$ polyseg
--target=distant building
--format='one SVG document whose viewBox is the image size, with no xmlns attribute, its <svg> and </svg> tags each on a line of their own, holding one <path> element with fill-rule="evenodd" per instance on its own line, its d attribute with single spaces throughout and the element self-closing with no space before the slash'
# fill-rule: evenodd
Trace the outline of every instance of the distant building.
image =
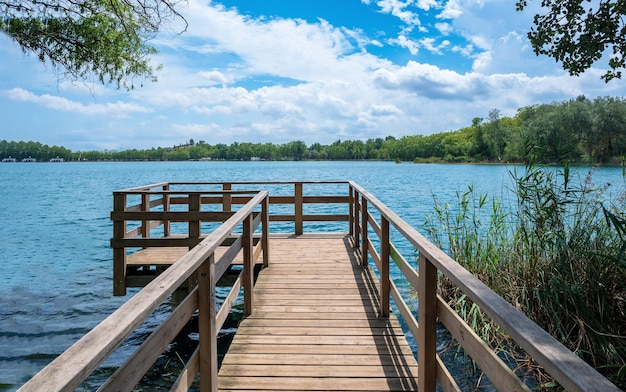
<svg viewBox="0 0 626 392">
<path fill-rule="evenodd" d="M 24 158 L 23 157 L 22 162 L 36 162 L 36 158 L 32 158 L 30 155 L 28 158 Z"/>
<path fill-rule="evenodd" d="M 61 158 L 57 156 L 56 158 L 52 158 L 48 161 L 51 162 L 64 162 L 64 158 Z"/>
<path fill-rule="evenodd" d="M 9 157 L 1 159 L 3 160 L 1 161 L 7 163 L 12 162 L 16 162 L 16 158 L 12 158 L 10 155 Z"/>
</svg>

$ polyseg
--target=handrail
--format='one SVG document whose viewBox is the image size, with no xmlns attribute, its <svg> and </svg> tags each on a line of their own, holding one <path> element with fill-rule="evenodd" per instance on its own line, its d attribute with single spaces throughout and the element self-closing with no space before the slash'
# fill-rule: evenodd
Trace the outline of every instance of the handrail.
<svg viewBox="0 0 626 392">
<path fill-rule="evenodd" d="M 230 305 L 234 302 L 233 291 L 239 292 L 240 283 L 244 285 L 245 309 L 252 309 L 252 274 L 253 258 L 252 239 L 255 223 L 263 225 L 263 236 L 268 236 L 267 206 L 268 191 L 259 191 L 250 201 L 201 242 L 98 325 L 53 361 L 19 389 L 20 392 L 57 391 L 71 391 L 79 387 L 82 382 L 170 295 L 183 283 L 195 274 L 198 281 L 197 288 L 193 290 L 164 324 L 152 334 L 153 340 L 160 344 L 173 338 L 184 324 L 181 320 L 187 320 L 194 309 L 199 309 L 200 340 L 198 349 L 179 382 L 185 384 L 184 377 L 193 369 L 199 369 L 201 387 L 205 390 L 214 390 L 217 382 L 217 347 L 216 336 L 231 306 L 223 306 L 217 315 L 214 290 L 216 281 L 237 252 L 231 252 L 216 262 L 214 256 L 216 249 L 238 226 L 243 225 L 242 240 L 234 242 L 244 253 L 244 267 L 241 275 L 224 305 Z M 123 366 L 102 388 L 106 390 L 131 390 L 142 374 L 135 374 L 135 366 Z M 138 349 L 139 353 L 129 359 L 129 363 L 143 365 L 147 358 L 152 358 L 152 363 L 161 352 L 144 344 Z M 262 207 L 261 219 L 254 219 L 253 214 L 258 205 Z"/>
<path fill-rule="evenodd" d="M 444 390 L 459 390 L 455 383 L 436 354 L 436 323 L 438 318 L 453 336 L 476 362 L 499 390 L 528 390 L 498 357 L 450 307 L 443 299 L 437 296 L 437 272 L 441 272 L 498 325 L 527 353 L 566 389 L 570 391 L 620 391 L 617 387 L 523 314 L 425 238 L 369 192 L 354 182 L 350 182 L 350 191 L 353 204 L 351 211 L 354 216 L 352 230 L 355 234 L 355 243 L 361 247 L 361 258 L 365 262 L 370 254 L 377 264 L 380 274 L 381 315 L 388 310 L 387 298 L 392 294 L 410 329 L 417 332 L 418 350 L 418 385 L 421 392 L 434 391 L 438 380 Z M 419 300 L 418 315 L 419 326 L 406 309 L 408 308 L 390 280 L 388 272 L 393 246 L 389 238 L 389 225 L 393 226 L 419 253 L 419 275 L 404 260 L 393 260 L 401 265 L 400 271 L 411 283 L 417 291 Z M 381 249 L 379 255 L 368 237 L 368 222 L 379 239 Z M 379 212 L 381 221 L 378 227 L 370 212 L 372 208 Z"/>
<path fill-rule="evenodd" d="M 304 234 L 304 222 L 338 222 L 350 220 L 349 214 L 308 214 L 304 206 L 311 204 L 350 204 L 350 198 L 344 194 L 316 196 L 305 194 L 304 186 L 321 185 L 348 185 L 348 181 L 232 181 L 230 182 L 175 182 L 159 183 L 126 189 L 113 192 L 114 206 L 111 216 L 114 231 L 111 246 L 113 250 L 113 291 L 116 296 L 125 296 L 128 285 L 127 272 L 128 248 L 175 247 L 194 247 L 203 237 L 201 222 L 223 222 L 233 214 L 233 206 L 242 205 L 250 201 L 250 194 L 257 190 L 233 189 L 233 187 L 276 186 L 293 188 L 293 194 L 272 194 L 269 198 L 269 205 L 293 205 L 293 214 L 277 213 L 268 212 L 270 222 L 294 222 L 294 234 Z M 174 222 L 188 222 L 188 232 L 184 235 L 175 235 L 171 224 Z M 205 209 L 204 206 L 217 206 L 219 211 L 214 208 Z M 152 234 L 156 229 L 163 229 L 156 235 Z M 129 223 L 135 224 L 128 230 Z M 141 279 L 142 286 L 145 279 Z"/>
</svg>

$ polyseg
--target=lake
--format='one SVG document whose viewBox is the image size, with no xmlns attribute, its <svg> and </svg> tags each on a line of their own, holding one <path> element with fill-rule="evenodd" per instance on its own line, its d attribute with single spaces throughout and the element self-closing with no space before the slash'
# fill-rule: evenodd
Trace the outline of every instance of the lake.
<svg viewBox="0 0 626 392">
<path fill-rule="evenodd" d="M 145 162 L 69 163 L 0 163 L 0 223 L 0 390 L 13 391 L 113 311 L 130 296 L 112 297 L 112 252 L 109 246 L 112 230 L 110 215 L 114 190 L 167 181 L 287 181 L 354 180 L 372 193 L 414 227 L 420 229 L 426 216 L 433 212 L 433 194 L 441 201 L 455 203 L 457 191 L 464 191 L 472 183 L 478 192 L 505 199 L 510 183 L 509 170 L 524 168 L 502 165 L 446 165 L 381 162 Z M 594 168 L 593 181 L 599 185 L 610 183 L 613 194 L 624 190 L 621 168 Z M 585 174 L 588 169 L 578 167 L 577 172 Z M 109 365 L 114 366 L 116 358 L 111 358 Z"/>
</svg>

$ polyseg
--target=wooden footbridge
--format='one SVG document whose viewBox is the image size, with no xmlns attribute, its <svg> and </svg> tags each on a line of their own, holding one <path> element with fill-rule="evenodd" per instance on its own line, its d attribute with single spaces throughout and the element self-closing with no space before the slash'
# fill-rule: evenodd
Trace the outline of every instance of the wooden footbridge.
<svg viewBox="0 0 626 392">
<path fill-rule="evenodd" d="M 616 387 L 419 234 L 370 193 L 353 182 L 234 182 L 226 183 L 164 183 L 114 192 L 113 227 L 113 271 L 115 295 L 125 295 L 127 287 L 143 287 L 126 303 L 21 387 L 20 391 L 74 391 L 164 302 L 177 302 L 170 315 L 102 385 L 100 391 L 132 391 L 189 320 L 197 317 L 199 341 L 196 349 L 170 390 L 230 391 L 245 390 L 270 391 L 429 391 L 460 391 L 456 382 L 437 353 L 437 325 L 443 326 L 458 341 L 499 391 L 529 390 L 516 375 L 437 294 L 438 274 L 444 275 L 485 312 L 541 366 L 569 391 L 618 391 Z M 243 301 L 244 318 L 223 360 L 218 365 L 217 336 L 234 304 Z M 416 270 L 390 239 L 405 241 L 419 254 Z M 230 294 L 219 304 L 216 299 L 216 287 L 225 284 L 224 276 L 235 276 L 228 285 Z M 407 342 L 397 317 L 401 318 L 417 342 L 417 357 Z M 395 286 L 398 280 L 415 288 L 417 301 Z"/>
</svg>

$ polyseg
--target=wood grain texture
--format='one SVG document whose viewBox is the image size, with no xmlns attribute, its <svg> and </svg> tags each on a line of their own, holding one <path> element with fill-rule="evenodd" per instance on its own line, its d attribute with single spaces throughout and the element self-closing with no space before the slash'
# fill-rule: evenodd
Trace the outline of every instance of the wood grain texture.
<svg viewBox="0 0 626 392">
<path fill-rule="evenodd" d="M 396 318 L 379 317 L 378 282 L 370 268 L 359 264 L 347 237 L 341 236 L 312 237 L 305 235 L 285 239 L 271 238 L 272 254 L 269 267 L 261 271 L 255 285 L 255 306 L 251 315 L 242 321 L 219 371 L 218 386 L 220 391 L 253 390 L 273 391 L 285 390 L 382 391 L 414 391 L 417 387 L 417 363 Z"/>
</svg>

